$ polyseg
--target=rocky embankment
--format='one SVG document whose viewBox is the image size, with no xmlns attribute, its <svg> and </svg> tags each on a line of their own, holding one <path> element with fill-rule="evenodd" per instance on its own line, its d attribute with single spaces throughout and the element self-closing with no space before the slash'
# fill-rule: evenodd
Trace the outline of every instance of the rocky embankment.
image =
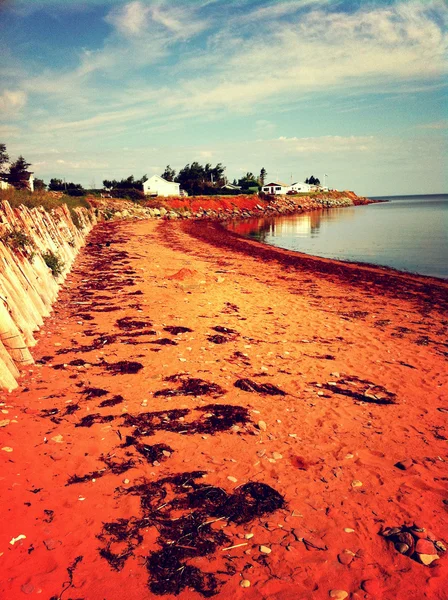
<svg viewBox="0 0 448 600">
<path fill-rule="evenodd" d="M 166 219 L 202 219 L 223 221 L 238 218 L 246 218 L 264 216 L 271 216 L 298 213 L 330 208 L 368 204 L 373 202 L 369 198 L 357 196 L 354 192 L 349 191 L 339 192 L 334 191 L 310 196 L 272 196 L 262 199 L 255 195 L 248 195 L 213 197 L 172 198 L 161 201 L 155 199 L 146 203 L 148 211 L 151 217 L 162 217 Z"/>
</svg>

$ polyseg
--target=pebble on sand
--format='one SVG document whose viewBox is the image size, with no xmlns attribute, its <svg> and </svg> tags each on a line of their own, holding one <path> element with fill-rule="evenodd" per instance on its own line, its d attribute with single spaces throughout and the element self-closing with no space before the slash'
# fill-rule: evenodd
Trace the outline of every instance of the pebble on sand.
<svg viewBox="0 0 448 600">
<path fill-rule="evenodd" d="M 270 554 L 272 550 L 269 547 L 262 545 L 259 548 L 260 552 L 264 554 Z"/>
<path fill-rule="evenodd" d="M 362 487 L 362 485 L 363 485 L 361 481 L 357 480 L 353 480 L 351 484 L 351 485 L 353 488 Z"/>
<path fill-rule="evenodd" d="M 405 459 L 405 460 L 397 462 L 394 466 L 399 469 L 402 470 L 406 470 L 413 466 L 414 462 L 411 458 L 410 458 Z"/>
<path fill-rule="evenodd" d="M 265 422 L 261 420 L 257 423 L 259 429 L 262 431 L 266 431 L 267 430 L 267 426 Z"/>
<path fill-rule="evenodd" d="M 244 579 L 240 582 L 240 586 L 244 588 L 246 588 L 250 587 L 251 584 L 249 580 L 245 579 Z"/>
<path fill-rule="evenodd" d="M 238 481 L 237 478 L 236 478 L 232 476 L 228 476 L 227 479 L 232 482 L 235 483 Z"/>
<path fill-rule="evenodd" d="M 336 590 L 330 590 L 329 595 L 332 598 L 336 600 L 344 600 L 348 597 L 348 593 L 344 590 L 334 589 Z"/>
</svg>

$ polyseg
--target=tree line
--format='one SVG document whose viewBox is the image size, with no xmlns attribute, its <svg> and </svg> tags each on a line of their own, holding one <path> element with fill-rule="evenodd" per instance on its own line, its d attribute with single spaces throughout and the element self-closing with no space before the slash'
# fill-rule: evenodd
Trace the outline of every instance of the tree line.
<svg viewBox="0 0 448 600">
<path fill-rule="evenodd" d="M 209 163 L 202 165 L 197 161 L 185 165 L 178 173 L 168 164 L 160 176 L 168 181 L 179 183 L 181 189 L 185 191 L 190 195 L 215 195 L 225 193 L 233 194 L 238 193 L 256 193 L 266 184 L 267 172 L 263 166 L 258 175 L 248 172 L 239 179 L 234 179 L 230 186 L 225 175 L 226 167 L 221 163 L 217 163 L 214 167 Z M 0 144 L 0 180 L 6 181 L 18 189 L 29 189 L 30 173 L 28 169 L 31 165 L 20 155 L 15 162 L 11 162 L 5 144 Z M 143 185 L 148 179 L 146 174 L 139 178 L 135 178 L 133 174 L 120 180 L 112 179 L 103 179 L 103 186 L 113 197 L 128 197 L 135 200 L 144 199 Z M 61 192 L 74 196 L 82 196 L 87 192 L 82 185 L 71 181 L 68 182 L 59 178 L 51 178 L 47 190 Z M 42 179 L 34 178 L 34 190 L 45 190 L 47 186 Z M 320 185 L 320 181 L 312 175 L 304 181 L 313 185 Z"/>
</svg>

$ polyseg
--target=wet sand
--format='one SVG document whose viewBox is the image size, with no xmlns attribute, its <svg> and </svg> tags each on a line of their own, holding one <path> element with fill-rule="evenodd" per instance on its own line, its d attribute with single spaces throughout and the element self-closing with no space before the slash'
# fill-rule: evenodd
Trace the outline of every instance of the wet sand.
<svg viewBox="0 0 448 600">
<path fill-rule="evenodd" d="M 149 221 L 100 224 L 92 233 L 32 351 L 38 363 L 25 373 L 18 391 L 1 395 L 1 478 L 2 531 L 0 535 L 1 599 L 29 597 L 96 600 L 164 598 L 197 598 L 217 592 L 219 597 L 292 600 L 329 598 L 330 590 L 346 590 L 352 598 L 446 599 L 447 556 L 425 566 L 400 553 L 380 533 L 386 528 L 416 523 L 447 544 L 447 484 L 446 323 L 447 284 L 437 280 L 303 256 L 242 239 L 211 223 Z M 406 459 L 411 466 L 403 470 L 394 465 Z"/>
</svg>

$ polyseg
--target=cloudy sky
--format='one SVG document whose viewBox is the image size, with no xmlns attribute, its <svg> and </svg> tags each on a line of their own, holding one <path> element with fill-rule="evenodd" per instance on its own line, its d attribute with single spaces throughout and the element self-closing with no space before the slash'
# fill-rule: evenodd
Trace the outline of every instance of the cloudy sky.
<svg viewBox="0 0 448 600">
<path fill-rule="evenodd" d="M 446 192 L 447 74 L 448 9 L 444 0 L 183 0 L 106 0 L 0 0 L 0 138 L 13 158 L 22 152 L 40 178 L 61 177 L 99 188 L 103 179 L 161 173 L 167 163 L 177 169 L 192 161 L 224 163 L 230 180 L 248 171 L 258 173 L 265 166 L 269 179 L 300 181 L 313 174 L 322 180 L 327 172 L 329 186 L 369 195 Z"/>
</svg>

